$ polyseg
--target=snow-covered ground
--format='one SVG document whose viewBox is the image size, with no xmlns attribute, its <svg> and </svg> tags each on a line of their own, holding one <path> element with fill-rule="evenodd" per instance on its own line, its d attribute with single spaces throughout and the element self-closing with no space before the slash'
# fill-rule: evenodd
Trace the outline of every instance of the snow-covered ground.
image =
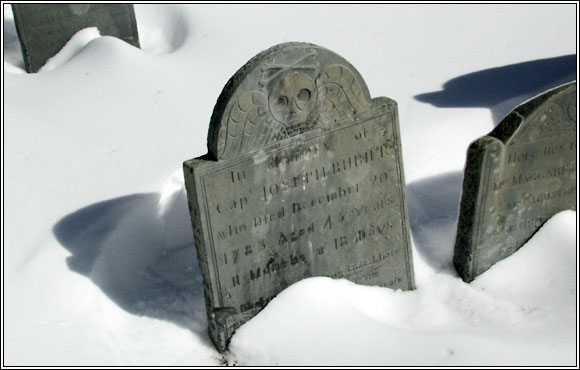
<svg viewBox="0 0 580 370">
<path fill-rule="evenodd" d="M 136 5 L 136 15 L 142 50 L 89 29 L 39 74 L 25 74 L 11 11 L 6 4 L 3 9 L 3 166 L 3 365 L 256 365 L 261 364 L 376 365 L 577 365 L 577 212 L 565 211 L 552 218 L 522 249 L 467 285 L 458 278 L 451 264 L 466 146 L 491 130 L 515 105 L 549 88 L 576 79 L 577 5 L 429 5 Z M 351 62 L 366 80 L 373 97 L 386 96 L 398 101 L 417 290 L 409 292 L 359 286 L 345 280 L 309 278 L 285 290 L 233 336 L 230 353 L 217 354 L 207 335 L 203 295 L 181 175 L 181 161 L 205 154 L 208 123 L 217 98 L 228 78 L 254 54 L 286 40 L 313 42 L 336 52 Z"/>
</svg>

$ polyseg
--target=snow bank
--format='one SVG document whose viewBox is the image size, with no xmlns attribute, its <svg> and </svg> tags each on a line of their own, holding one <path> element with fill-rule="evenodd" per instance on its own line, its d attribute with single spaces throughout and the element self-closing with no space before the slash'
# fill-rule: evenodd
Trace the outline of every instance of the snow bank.
<svg viewBox="0 0 580 370">
<path fill-rule="evenodd" d="M 229 363 L 241 365 L 362 365 L 414 366 L 435 365 L 449 366 L 570 365 L 575 361 L 575 328 L 576 274 L 576 211 L 566 211 L 558 214 L 548 221 L 528 243 L 512 256 L 497 264 L 470 284 L 466 284 L 459 277 L 436 273 L 422 278 L 416 291 L 395 291 L 385 288 L 359 286 L 348 281 L 325 278 L 306 279 L 286 289 L 252 320 L 240 328 L 231 341 Z"/>
<path fill-rule="evenodd" d="M 55 55 L 47 60 L 45 64 L 40 68 L 39 72 L 44 72 L 53 70 L 61 66 L 77 55 L 92 40 L 101 36 L 99 30 L 95 27 L 89 27 L 76 32 L 61 50 Z"/>
</svg>

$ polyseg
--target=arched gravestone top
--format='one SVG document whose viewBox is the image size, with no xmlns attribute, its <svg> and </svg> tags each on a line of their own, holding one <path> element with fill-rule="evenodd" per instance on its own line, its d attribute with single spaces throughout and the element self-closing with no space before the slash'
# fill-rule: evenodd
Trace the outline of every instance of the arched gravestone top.
<svg viewBox="0 0 580 370">
<path fill-rule="evenodd" d="M 468 282 L 487 270 L 495 263 L 511 255 L 525 243 L 549 217 L 563 210 L 576 209 L 577 143 L 577 130 L 576 81 L 549 91 L 517 107 L 490 133 L 472 143 L 468 150 L 455 246 L 454 263 L 459 275 Z"/>
<path fill-rule="evenodd" d="M 208 154 L 184 162 L 184 174 L 199 264 L 203 279 L 210 337 L 220 352 L 224 350 L 235 329 L 254 316 L 274 297 L 289 285 L 308 277 L 319 276 L 348 279 L 356 283 L 405 290 L 414 288 L 414 279 L 396 101 L 383 97 L 371 99 L 365 83 L 354 67 L 339 55 L 315 45 L 302 43 L 288 43 L 273 47 L 259 54 L 240 69 L 225 86 L 212 115 L 208 137 Z"/>
<path fill-rule="evenodd" d="M 208 136 L 208 151 L 214 159 L 225 159 L 260 148 L 264 146 L 317 128 L 328 129 L 357 114 L 371 110 L 371 101 L 367 86 L 357 70 L 342 57 L 322 47 L 311 44 L 294 42 L 275 46 L 257 55 L 236 72 L 226 85 L 219 97 L 212 116 Z"/>
</svg>

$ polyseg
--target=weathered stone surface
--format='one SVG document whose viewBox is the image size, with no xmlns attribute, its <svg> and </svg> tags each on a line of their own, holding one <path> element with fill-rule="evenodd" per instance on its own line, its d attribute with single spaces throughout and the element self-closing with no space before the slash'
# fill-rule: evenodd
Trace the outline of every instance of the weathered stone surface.
<svg viewBox="0 0 580 370">
<path fill-rule="evenodd" d="M 22 49 L 26 71 L 30 73 L 38 71 L 46 62 L 50 58 L 60 51 L 76 32 L 88 27 L 97 27 L 102 36 L 114 36 L 139 48 L 139 42 L 133 4 L 12 4 L 15 23 Z"/>
<path fill-rule="evenodd" d="M 414 282 L 396 101 L 386 98 L 371 99 L 365 83 L 353 66 L 336 54 L 315 45 L 300 43 L 287 43 L 269 49 L 253 58 L 230 79 L 219 98 L 212 116 L 208 138 L 208 155 L 184 162 L 184 171 L 196 246 L 204 283 L 210 335 L 217 348 L 223 351 L 235 329 L 255 315 L 276 295 L 291 284 L 307 277 L 322 276 L 348 279 L 357 283 L 402 289 L 414 289 Z"/>
<path fill-rule="evenodd" d="M 455 248 L 454 263 L 459 275 L 468 283 L 495 263 L 511 255 L 531 237 L 548 218 L 563 210 L 576 208 L 577 144 L 576 81 L 549 91 L 517 107 L 490 133 L 472 143 L 468 149 Z"/>
</svg>

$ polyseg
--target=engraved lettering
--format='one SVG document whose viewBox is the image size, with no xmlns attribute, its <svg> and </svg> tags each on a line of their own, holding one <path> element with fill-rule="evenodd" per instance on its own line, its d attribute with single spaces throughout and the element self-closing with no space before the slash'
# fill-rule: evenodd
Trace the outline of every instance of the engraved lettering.
<svg viewBox="0 0 580 370">
<path fill-rule="evenodd" d="M 535 159 L 536 157 L 536 152 L 531 151 L 533 152 L 518 152 L 510 153 L 508 154 L 507 163 L 510 164 L 514 164 L 520 162 L 527 161 L 531 161 Z"/>
<path fill-rule="evenodd" d="M 329 214 L 326 219 L 324 224 L 323 229 L 327 229 L 327 228 L 331 230 L 332 228 L 332 224 L 331 215 Z"/>
<path fill-rule="evenodd" d="M 232 183 L 239 182 L 245 179 L 246 177 L 245 171 L 241 170 L 242 171 L 230 171 Z"/>
<path fill-rule="evenodd" d="M 279 210 L 272 213 L 266 213 L 262 215 L 257 215 L 253 217 L 253 223 L 255 229 L 261 226 L 265 226 L 275 222 L 278 222 L 286 217 L 285 207 L 281 207 Z"/>
<path fill-rule="evenodd" d="M 287 155 L 282 155 L 284 154 L 274 156 L 268 159 L 268 163 L 270 168 L 276 168 L 288 165 L 288 164 L 304 160 L 308 160 L 315 157 L 319 155 L 319 145 L 315 145 L 305 148 L 298 148 L 287 153 Z"/>
<path fill-rule="evenodd" d="M 573 82 L 548 91 L 518 107 L 490 133 L 471 144 L 468 153 L 455 248 L 454 263 L 460 275 L 467 283 L 502 259 L 510 255 L 526 243 L 546 220 L 562 210 L 576 209 L 576 135 L 577 127 L 575 118 L 567 117 L 563 114 L 569 106 L 571 101 L 576 101 L 576 83 Z M 467 184 L 479 184 L 472 187 Z"/>
<path fill-rule="evenodd" d="M 385 172 L 384 172 L 379 175 L 372 175 L 370 179 L 371 181 L 371 185 L 373 186 L 380 183 L 381 184 L 386 182 L 388 177 L 387 173 Z"/>
<path fill-rule="evenodd" d="M 334 241 L 335 249 L 338 249 L 339 245 L 341 247 L 347 246 L 348 244 L 347 236 L 340 236 L 337 240 L 335 237 Z"/>
<path fill-rule="evenodd" d="M 247 209 L 248 202 L 248 198 L 246 197 L 241 197 L 241 198 L 228 202 L 224 204 L 220 203 L 217 203 L 216 208 L 217 212 L 220 213 L 224 213 L 227 211 L 238 210 L 236 209 L 243 210 L 245 206 Z"/>
<path fill-rule="evenodd" d="M 280 232 L 280 236 L 278 241 L 278 245 L 286 244 L 290 244 L 295 242 L 305 235 L 308 234 L 312 233 L 315 231 L 314 227 L 314 223 L 311 223 L 311 224 L 304 228 L 299 229 L 286 234 L 286 235 L 282 232 Z"/>
<path fill-rule="evenodd" d="M 550 156 L 564 152 L 565 149 L 564 149 L 563 145 L 559 144 L 561 145 L 549 146 L 544 146 L 544 152 L 543 150 L 544 156 Z"/>
<path fill-rule="evenodd" d="M 365 128 L 364 126 L 362 131 L 360 131 L 356 132 L 354 136 L 355 140 L 360 140 L 362 138 L 366 138 L 367 134 L 366 126 Z"/>
<path fill-rule="evenodd" d="M 236 275 L 232 277 L 232 283 L 233 287 L 235 287 L 241 284 L 240 283 L 239 275 Z"/>
<path fill-rule="evenodd" d="M 493 189 L 494 191 L 501 190 L 506 183 L 505 184 L 505 180 L 501 180 L 501 181 L 493 183 Z"/>
</svg>

